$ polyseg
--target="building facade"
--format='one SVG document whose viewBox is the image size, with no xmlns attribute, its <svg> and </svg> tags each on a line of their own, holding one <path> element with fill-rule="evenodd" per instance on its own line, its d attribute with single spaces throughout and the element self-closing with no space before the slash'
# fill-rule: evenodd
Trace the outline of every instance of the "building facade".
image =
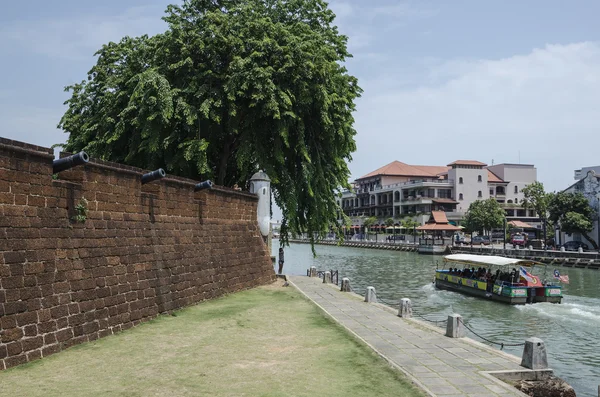
<svg viewBox="0 0 600 397">
<path fill-rule="evenodd" d="M 600 218 L 600 173 L 595 173 L 594 168 L 600 168 L 600 167 L 587 167 L 587 173 L 575 183 L 563 191 L 569 193 L 581 193 L 585 196 L 589 203 L 596 213 L 596 219 L 594 223 L 594 229 L 589 233 L 589 236 L 597 241 L 600 241 L 600 230 L 599 226 Z M 591 249 L 593 245 L 579 233 L 574 233 L 570 235 L 562 233 L 559 240 L 563 243 L 571 240 L 586 242 Z M 577 176 L 577 172 L 582 170 L 576 170 L 575 173 Z"/>
<path fill-rule="evenodd" d="M 525 210 L 522 206 L 523 199 L 522 188 L 536 181 L 537 171 L 533 165 L 513 164 L 500 164 L 488 167 L 485 163 L 472 160 L 458 160 L 445 166 L 415 166 L 396 161 L 386 165 L 358 179 L 354 182 L 352 191 L 344 191 L 338 199 L 339 206 L 352 220 L 354 225 L 360 226 L 364 217 L 376 217 L 381 225 L 387 218 L 394 218 L 396 222 L 403 218 L 409 217 L 421 224 L 425 223 L 432 211 L 444 211 L 448 220 L 453 224 L 460 225 L 471 203 L 477 200 L 485 200 L 491 197 L 496 199 L 506 211 L 508 220 L 519 220 L 533 224 L 540 222 L 533 210 Z"/>
</svg>

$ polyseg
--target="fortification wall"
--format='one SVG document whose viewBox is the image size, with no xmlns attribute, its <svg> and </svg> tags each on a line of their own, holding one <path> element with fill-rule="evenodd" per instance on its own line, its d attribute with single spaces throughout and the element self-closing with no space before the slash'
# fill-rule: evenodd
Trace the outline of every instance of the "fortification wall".
<svg viewBox="0 0 600 397">
<path fill-rule="evenodd" d="M 195 181 L 170 177 L 142 186 L 140 180 L 143 170 L 118 164 L 92 160 L 87 164 L 60 173 L 57 180 L 52 177 L 53 150 L 0 138 L 0 370 L 43 357 L 74 345 L 124 330 L 166 312 L 229 293 L 271 282 L 275 277 L 269 253 L 261 237 L 256 219 L 257 199 L 254 195 L 219 187 L 194 193 Z M 75 221 L 77 206 L 84 203 L 87 199 L 88 215 L 83 222 Z"/>
</svg>

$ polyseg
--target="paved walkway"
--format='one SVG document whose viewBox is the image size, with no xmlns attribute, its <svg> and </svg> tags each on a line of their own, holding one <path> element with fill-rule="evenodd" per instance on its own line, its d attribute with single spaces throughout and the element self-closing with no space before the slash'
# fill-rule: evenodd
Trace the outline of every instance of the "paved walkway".
<svg viewBox="0 0 600 397">
<path fill-rule="evenodd" d="M 342 292 L 333 285 L 323 284 L 321 279 L 302 276 L 287 277 L 295 287 L 332 317 L 336 321 L 361 339 L 393 365 L 402 371 L 416 384 L 431 396 L 527 396 L 487 373 L 489 371 L 515 370 L 520 371 L 525 369 L 520 366 L 520 358 L 495 350 L 468 338 L 458 339 L 444 336 L 444 330 L 435 328 L 415 319 L 404 319 L 396 316 L 392 311 L 380 304 L 366 303 L 355 294 Z"/>
</svg>

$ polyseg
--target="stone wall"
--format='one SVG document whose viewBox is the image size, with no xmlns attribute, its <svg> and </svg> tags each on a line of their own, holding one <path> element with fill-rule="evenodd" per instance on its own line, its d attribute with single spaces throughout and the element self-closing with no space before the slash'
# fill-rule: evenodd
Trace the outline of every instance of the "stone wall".
<svg viewBox="0 0 600 397">
<path fill-rule="evenodd" d="M 131 327 L 166 312 L 229 293 L 271 282 L 275 276 L 269 253 L 260 235 L 256 219 L 257 199 L 254 195 L 219 187 L 194 193 L 194 181 L 170 177 L 141 186 L 143 170 L 112 163 L 91 160 L 87 165 L 61 172 L 57 179 L 52 177 L 53 150 L 0 138 L 0 370 L 53 354 L 70 346 L 102 337 Z M 83 222 L 76 222 L 77 206 L 84 203 L 87 199 L 88 215 Z"/>
</svg>

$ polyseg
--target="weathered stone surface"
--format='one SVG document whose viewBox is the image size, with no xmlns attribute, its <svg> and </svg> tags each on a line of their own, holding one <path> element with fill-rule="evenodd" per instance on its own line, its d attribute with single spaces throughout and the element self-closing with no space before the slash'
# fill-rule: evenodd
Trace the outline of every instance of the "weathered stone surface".
<svg viewBox="0 0 600 397">
<path fill-rule="evenodd" d="M 274 281 L 275 275 L 268 250 L 257 227 L 257 196 L 219 187 L 194 194 L 192 181 L 170 176 L 157 183 L 141 186 L 140 177 L 145 170 L 92 159 L 87 165 L 60 172 L 58 181 L 51 179 L 53 150 L 0 138 L 0 315 L 0 370 L 54 353 L 68 346 L 111 334 L 156 317 L 160 313 L 178 309 L 207 299 Z M 88 214 L 85 222 L 73 222 L 74 209 L 83 196 L 87 199 Z"/>
<path fill-rule="evenodd" d="M 576 394 L 573 388 L 563 380 L 557 377 L 553 377 L 540 381 L 531 381 L 523 380 L 518 382 L 515 386 L 516 388 L 529 396 L 536 397 L 576 397 Z"/>
<path fill-rule="evenodd" d="M 326 271 L 324 274 L 323 279 L 323 283 L 330 284 L 331 284 L 331 273 L 330 271 Z"/>
</svg>

